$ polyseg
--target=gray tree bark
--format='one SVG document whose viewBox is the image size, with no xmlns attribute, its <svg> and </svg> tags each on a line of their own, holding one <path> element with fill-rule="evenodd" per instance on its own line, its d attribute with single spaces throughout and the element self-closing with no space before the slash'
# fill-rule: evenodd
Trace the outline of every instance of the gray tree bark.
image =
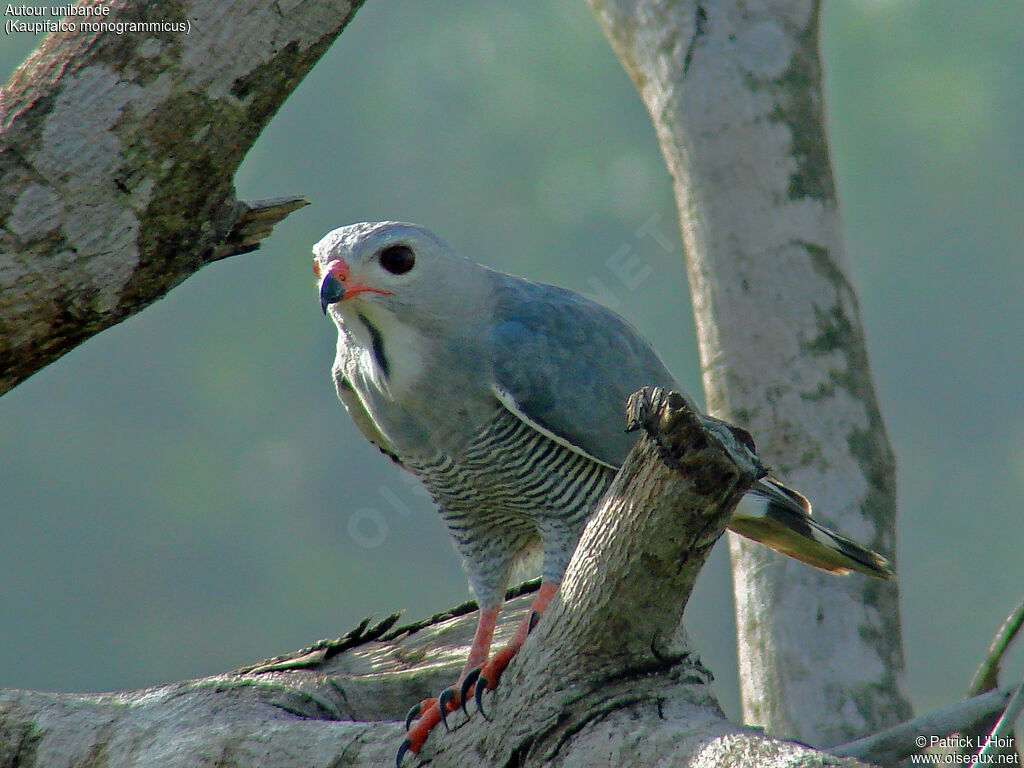
<svg viewBox="0 0 1024 768">
<path fill-rule="evenodd" d="M 720 0 L 589 0 L 651 114 L 674 184 L 685 244 L 709 411 L 750 430 L 778 475 L 806 494 L 825 523 L 891 557 L 895 557 L 895 464 L 873 391 L 856 298 L 846 271 L 841 226 L 826 137 L 818 40 L 819 0 L 770 0 L 754 3 Z M 735 536 L 731 537 L 744 720 L 774 734 L 823 747 L 882 729 L 908 717 L 896 585 L 855 577 L 836 579 L 796 564 Z"/>
<path fill-rule="evenodd" d="M 95 18 L 106 23 L 187 23 L 189 31 L 65 32 L 50 35 L 0 90 L 0 395 L 91 336 L 149 305 L 208 262 L 251 249 L 292 206 L 257 206 L 258 216 L 235 198 L 232 181 L 238 165 L 274 113 L 350 20 L 361 2 L 325 0 L 263 2 L 88 0 L 80 5 L 110 7 L 111 14 Z"/>
</svg>

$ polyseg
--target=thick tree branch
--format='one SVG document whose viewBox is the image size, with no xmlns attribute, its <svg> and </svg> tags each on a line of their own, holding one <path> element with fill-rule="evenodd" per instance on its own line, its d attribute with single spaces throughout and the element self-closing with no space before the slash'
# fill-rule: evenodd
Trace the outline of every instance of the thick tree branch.
<svg viewBox="0 0 1024 768">
<path fill-rule="evenodd" d="M 456 757 L 467 748 L 486 755 L 492 764 L 502 764 L 514 754 L 519 765 L 541 765 L 554 758 L 591 719 L 606 720 L 621 710 L 656 709 L 673 697 L 664 691 L 676 689 L 687 703 L 720 713 L 704 683 L 710 682 L 679 624 L 699 571 L 743 492 L 762 474 L 755 456 L 740 444 L 726 425 L 698 415 L 680 395 L 650 388 L 634 395 L 629 404 L 631 428 L 644 428 L 649 436 L 632 452 L 583 535 L 556 600 L 503 680 L 492 724 L 473 723 L 453 744 L 439 743 L 441 764 L 461 764 Z"/>
<path fill-rule="evenodd" d="M 0 768 L 32 765 L 62 768 L 92 764 L 98 754 L 109 768 L 146 765 L 191 766 L 216 763 L 225 766 L 333 766 L 346 754 L 360 756 L 351 765 L 391 765 L 402 734 L 401 722 L 411 702 L 435 693 L 457 676 L 472 638 L 477 617 L 462 605 L 454 617 L 437 617 L 435 622 L 390 630 L 394 617 L 373 628 L 364 625 L 343 637 L 231 673 L 143 690 L 92 695 L 0 690 Z M 512 601 L 495 638 L 507 642 L 532 599 L 528 596 Z"/>
<path fill-rule="evenodd" d="M 0 91 L 0 394 L 85 340 L 147 306 L 208 262 L 254 249 L 289 206 L 261 210 L 235 200 L 232 179 L 245 154 L 282 103 L 347 24 L 361 3 L 341 0 L 313 0 L 301 3 L 101 0 L 111 11 L 104 22 L 188 22 L 190 32 L 73 32 L 49 35 Z"/>
<path fill-rule="evenodd" d="M 817 518 L 890 557 L 894 553 L 895 466 L 873 392 L 855 295 L 846 273 L 839 215 L 826 138 L 818 41 L 819 0 L 770 0 L 756 4 L 728 0 L 589 0 L 653 119 L 675 187 L 698 332 L 708 410 L 751 431 L 775 473 L 811 498 Z M 902 691 L 903 665 L 896 584 L 855 577 L 838 580 L 798 565 L 738 537 L 731 537 L 744 719 L 776 734 L 823 746 L 839 743 L 907 719 L 911 709 Z"/>
<path fill-rule="evenodd" d="M 436 766 L 482 765 L 693 766 L 806 766 L 827 758 L 803 746 L 778 741 L 725 720 L 709 688 L 709 678 L 679 622 L 699 570 L 742 493 L 762 471 L 759 461 L 729 426 L 694 412 L 680 395 L 646 389 L 631 401 L 631 422 L 646 431 L 589 524 L 567 572 L 563 590 L 509 668 L 497 692 L 485 698 L 492 720 L 475 715 L 454 733 L 434 732 L 423 753 Z M 403 731 L 400 721 L 410 703 L 438 691 L 455 677 L 468 649 L 476 617 L 464 614 L 434 623 L 394 629 L 395 616 L 371 628 L 367 622 L 343 638 L 233 673 L 142 691 L 96 695 L 79 695 L 10 691 L 0 692 L 0 768 L 34 764 L 63 768 L 101 759 L 109 767 L 140 765 L 380 766 L 391 762 Z M 529 596 L 512 599 L 496 640 L 503 643 L 525 612 Z M 830 765 L 858 767 L 858 761 L 828 758 Z"/>
</svg>

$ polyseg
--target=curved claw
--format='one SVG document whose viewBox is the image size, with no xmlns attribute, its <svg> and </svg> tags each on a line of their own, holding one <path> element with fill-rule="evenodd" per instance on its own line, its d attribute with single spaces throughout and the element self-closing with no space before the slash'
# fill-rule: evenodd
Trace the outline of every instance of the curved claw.
<svg viewBox="0 0 1024 768">
<path fill-rule="evenodd" d="M 449 706 L 455 698 L 456 694 L 452 688 L 448 688 L 442 692 L 438 699 L 440 718 L 446 730 L 450 732 L 451 730 L 446 717 Z"/>
<path fill-rule="evenodd" d="M 405 730 L 408 731 L 413 720 L 414 720 L 420 717 L 422 713 L 422 707 L 421 703 L 416 703 L 408 712 L 405 721 Z"/>
<path fill-rule="evenodd" d="M 467 705 L 467 701 L 470 690 L 477 681 L 482 670 L 482 667 L 476 667 L 468 673 L 462 682 L 460 692 L 460 697 L 462 708 L 468 719 L 469 715 Z"/>
<path fill-rule="evenodd" d="M 396 759 L 396 768 L 402 768 L 404 756 L 411 748 L 410 739 L 404 739 L 399 748 Z"/>
<path fill-rule="evenodd" d="M 488 686 L 488 681 L 482 677 L 478 678 L 475 693 L 475 702 L 482 717 L 489 722 L 491 719 L 485 711 L 482 704 L 483 692 Z"/>
</svg>

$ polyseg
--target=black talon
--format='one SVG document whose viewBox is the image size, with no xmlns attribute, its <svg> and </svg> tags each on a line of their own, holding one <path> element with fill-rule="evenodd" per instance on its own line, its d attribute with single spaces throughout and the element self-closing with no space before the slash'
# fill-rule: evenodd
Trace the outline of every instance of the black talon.
<svg viewBox="0 0 1024 768">
<path fill-rule="evenodd" d="M 443 723 L 446 730 L 450 732 L 451 729 L 447 721 L 447 711 L 448 705 L 454 698 L 456 694 L 452 688 L 448 688 L 443 691 L 439 697 L 438 702 L 441 722 Z"/>
<path fill-rule="evenodd" d="M 421 704 L 417 703 L 408 711 L 405 721 L 405 730 L 408 731 L 413 720 L 418 718 L 422 715 L 421 708 Z"/>
<path fill-rule="evenodd" d="M 536 611 L 532 611 L 530 617 L 528 627 L 528 634 L 532 632 L 539 620 L 540 616 Z"/>
<path fill-rule="evenodd" d="M 404 755 L 410 750 L 411 744 L 408 738 L 405 738 L 399 748 L 396 759 L 396 768 L 402 768 Z"/>
<path fill-rule="evenodd" d="M 486 679 L 479 677 L 476 688 L 475 695 L 475 701 L 479 711 L 486 721 L 490 721 L 491 719 L 486 713 L 483 707 L 482 702 L 483 693 L 487 685 Z"/>
<path fill-rule="evenodd" d="M 467 705 L 469 690 L 478 679 L 482 669 L 478 667 L 470 671 L 466 676 L 461 685 L 460 696 L 462 708 L 468 719 L 469 715 Z"/>
</svg>

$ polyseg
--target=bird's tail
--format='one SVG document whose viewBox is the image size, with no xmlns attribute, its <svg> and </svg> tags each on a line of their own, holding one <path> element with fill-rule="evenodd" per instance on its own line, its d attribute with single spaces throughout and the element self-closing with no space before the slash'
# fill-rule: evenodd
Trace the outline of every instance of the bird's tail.
<svg viewBox="0 0 1024 768">
<path fill-rule="evenodd" d="M 844 574 L 854 571 L 876 578 L 891 579 L 894 573 L 888 561 L 880 555 L 827 529 L 811 517 L 811 506 L 806 498 L 769 477 L 759 481 L 741 500 L 729 524 L 730 529 L 769 548 L 807 564 L 837 574 Z"/>
</svg>

